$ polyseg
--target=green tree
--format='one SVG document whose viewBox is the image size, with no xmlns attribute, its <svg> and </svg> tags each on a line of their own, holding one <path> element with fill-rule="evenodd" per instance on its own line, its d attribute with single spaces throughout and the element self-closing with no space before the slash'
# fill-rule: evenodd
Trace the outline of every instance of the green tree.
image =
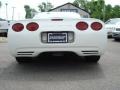
<svg viewBox="0 0 120 90">
<path fill-rule="evenodd" d="M 73 3 L 75 6 L 80 7 L 78 2 L 75 0 Z"/>
<path fill-rule="evenodd" d="M 119 5 L 115 5 L 112 10 L 112 17 L 114 18 L 118 17 L 116 18 L 120 18 L 120 6 Z"/>
<path fill-rule="evenodd" d="M 35 9 L 29 7 L 31 6 L 28 5 L 26 5 L 24 6 L 26 14 L 25 17 L 26 19 L 33 18 L 37 12 Z"/>
<path fill-rule="evenodd" d="M 106 21 L 111 18 L 113 17 L 112 14 L 113 12 L 112 11 L 113 9 L 111 5 L 109 4 L 105 6 L 105 21 Z"/>
<path fill-rule="evenodd" d="M 105 1 L 103 0 L 90 0 L 92 1 L 86 0 L 75 0 L 73 3 L 73 4 L 78 6 L 82 8 L 91 13 L 91 17 L 101 19 L 103 19 L 103 15 L 104 11 Z"/>
<path fill-rule="evenodd" d="M 39 5 L 38 4 L 39 11 L 44 12 L 46 12 L 53 8 L 53 7 L 52 3 L 48 2 L 47 3 L 43 2 Z"/>
<path fill-rule="evenodd" d="M 88 0 L 75 0 L 73 3 L 74 5 L 82 8 L 86 10 L 87 11 L 89 11 L 88 5 L 86 4 L 88 4 Z"/>
<path fill-rule="evenodd" d="M 26 19 L 31 18 L 32 18 L 31 15 L 31 9 L 29 5 L 25 5 L 24 8 L 26 13 L 25 17 Z"/>
<path fill-rule="evenodd" d="M 104 6 L 105 8 L 105 4 L 104 0 L 96 0 L 98 1 L 93 0 L 89 3 L 91 3 L 90 9 L 91 13 L 91 17 L 97 18 L 103 20 L 103 17 L 105 10 Z"/>
</svg>

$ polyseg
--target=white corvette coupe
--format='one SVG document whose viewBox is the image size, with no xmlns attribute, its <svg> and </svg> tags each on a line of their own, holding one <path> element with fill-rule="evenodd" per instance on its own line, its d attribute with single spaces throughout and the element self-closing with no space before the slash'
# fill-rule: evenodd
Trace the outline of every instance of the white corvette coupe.
<svg viewBox="0 0 120 90">
<path fill-rule="evenodd" d="M 8 41 L 9 47 L 11 54 L 15 57 L 18 62 L 21 62 L 28 61 L 34 57 L 36 57 L 40 55 L 41 54 L 46 53 L 54 55 L 58 55 L 62 53 L 63 56 L 65 52 L 66 53 L 73 53 L 79 56 L 84 56 L 86 60 L 90 61 L 91 62 L 97 62 L 100 58 L 100 56 L 104 53 L 107 41 L 107 33 L 104 28 L 104 23 L 101 21 L 97 19 L 89 18 L 82 18 L 78 15 L 80 14 L 69 12 L 43 12 L 45 13 L 40 13 L 37 15 L 32 19 L 27 20 L 23 20 L 15 21 L 11 22 L 8 34 Z"/>
</svg>

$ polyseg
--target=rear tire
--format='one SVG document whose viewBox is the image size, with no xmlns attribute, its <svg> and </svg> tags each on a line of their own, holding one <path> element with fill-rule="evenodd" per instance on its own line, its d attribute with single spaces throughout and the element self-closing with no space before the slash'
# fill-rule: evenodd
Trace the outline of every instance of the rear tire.
<svg viewBox="0 0 120 90">
<path fill-rule="evenodd" d="M 99 61 L 100 57 L 101 56 L 85 56 L 85 60 L 88 62 L 97 63 Z"/>
<path fill-rule="evenodd" d="M 119 41 L 120 39 L 116 38 L 114 38 L 115 41 Z"/>
<path fill-rule="evenodd" d="M 26 63 L 32 61 L 32 58 L 30 57 L 15 57 L 17 62 L 21 64 L 22 63 Z"/>
<path fill-rule="evenodd" d="M 109 39 L 113 38 L 112 35 L 108 35 L 107 38 Z"/>
</svg>

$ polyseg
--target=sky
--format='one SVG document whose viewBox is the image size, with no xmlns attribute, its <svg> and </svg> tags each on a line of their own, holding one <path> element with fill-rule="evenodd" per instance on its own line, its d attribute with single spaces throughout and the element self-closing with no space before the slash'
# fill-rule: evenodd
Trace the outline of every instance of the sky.
<svg viewBox="0 0 120 90">
<path fill-rule="evenodd" d="M 71 3 L 75 0 L 0 0 L 2 3 L 2 7 L 0 9 L 0 18 L 2 18 L 6 19 L 7 18 L 6 13 L 6 3 L 8 3 L 7 7 L 8 19 L 11 20 L 12 19 L 13 11 L 13 7 L 14 9 L 14 17 L 13 15 L 14 20 L 24 19 L 25 16 L 24 5 L 30 5 L 31 8 L 36 8 L 34 9 L 38 10 L 37 6 L 42 2 L 50 2 L 55 6 L 53 7 L 59 6 L 68 2 L 72 2 Z M 111 4 L 112 6 L 116 5 L 120 5 L 120 0 L 105 0 L 106 5 L 107 4 Z"/>
</svg>

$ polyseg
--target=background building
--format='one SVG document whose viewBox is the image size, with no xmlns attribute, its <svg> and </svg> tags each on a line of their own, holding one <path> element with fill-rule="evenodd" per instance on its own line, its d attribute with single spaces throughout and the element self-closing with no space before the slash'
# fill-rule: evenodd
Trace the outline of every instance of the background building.
<svg viewBox="0 0 120 90">
<path fill-rule="evenodd" d="M 74 12 L 79 13 L 81 17 L 87 18 L 91 17 L 90 16 L 89 12 L 88 12 L 83 9 L 78 7 L 71 3 L 66 3 L 66 4 L 59 6 L 48 11 L 51 12 Z"/>
</svg>

